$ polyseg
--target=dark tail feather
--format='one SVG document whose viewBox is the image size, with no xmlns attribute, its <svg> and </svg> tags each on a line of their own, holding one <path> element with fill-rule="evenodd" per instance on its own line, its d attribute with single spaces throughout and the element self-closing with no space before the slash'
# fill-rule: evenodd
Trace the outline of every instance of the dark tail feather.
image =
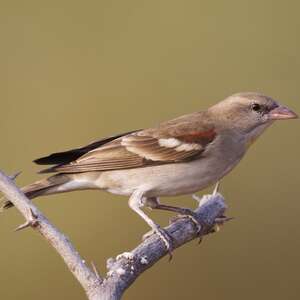
<svg viewBox="0 0 300 300">
<path fill-rule="evenodd" d="M 32 184 L 26 186 L 21 189 L 24 194 L 25 194 L 27 198 L 31 199 L 35 198 L 39 196 L 46 195 L 54 193 L 56 189 L 55 188 L 69 181 L 70 179 L 67 175 L 63 174 L 57 174 L 55 175 L 45 179 L 43 179 Z M 9 200 L 4 200 L 4 201 L 1 206 L 0 209 L 1 210 L 7 209 L 14 206 Z"/>
</svg>

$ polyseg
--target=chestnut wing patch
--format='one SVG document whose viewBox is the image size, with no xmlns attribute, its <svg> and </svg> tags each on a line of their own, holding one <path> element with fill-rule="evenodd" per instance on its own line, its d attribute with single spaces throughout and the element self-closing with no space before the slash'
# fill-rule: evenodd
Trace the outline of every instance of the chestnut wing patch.
<svg viewBox="0 0 300 300">
<path fill-rule="evenodd" d="M 192 131 L 185 135 L 179 135 L 177 138 L 182 141 L 189 143 L 198 143 L 204 147 L 208 144 L 213 141 L 216 135 L 216 133 L 214 129 L 212 127 L 212 129 L 205 131 Z"/>
</svg>

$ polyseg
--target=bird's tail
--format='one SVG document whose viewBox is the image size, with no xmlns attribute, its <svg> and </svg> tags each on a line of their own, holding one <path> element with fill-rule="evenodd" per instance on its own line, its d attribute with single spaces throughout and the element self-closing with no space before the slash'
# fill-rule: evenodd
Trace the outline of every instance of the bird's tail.
<svg viewBox="0 0 300 300">
<path fill-rule="evenodd" d="M 48 178 L 38 181 L 26 186 L 21 189 L 24 194 L 30 199 L 36 198 L 36 197 L 45 195 L 49 195 L 54 193 L 58 193 L 67 191 L 68 190 L 62 188 L 63 185 L 67 183 L 71 180 L 70 176 L 69 176 L 65 174 L 57 174 Z M 3 199 L 4 200 L 2 204 L 1 205 L 1 210 L 9 208 L 15 206 L 9 200 Z"/>
</svg>

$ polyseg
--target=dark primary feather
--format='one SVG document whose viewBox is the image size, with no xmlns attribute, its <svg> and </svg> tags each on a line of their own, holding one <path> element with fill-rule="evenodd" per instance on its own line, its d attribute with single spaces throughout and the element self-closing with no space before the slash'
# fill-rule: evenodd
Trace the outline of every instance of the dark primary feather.
<svg viewBox="0 0 300 300">
<path fill-rule="evenodd" d="M 34 160 L 35 163 L 41 165 L 52 165 L 56 164 L 59 165 L 63 164 L 67 164 L 77 159 L 92 150 L 97 148 L 118 138 L 131 133 L 139 131 L 140 130 L 134 130 L 136 131 L 132 131 L 117 135 L 102 139 L 98 141 L 93 142 L 85 146 L 78 148 L 73 149 L 66 151 L 54 153 L 50 155 Z"/>
</svg>

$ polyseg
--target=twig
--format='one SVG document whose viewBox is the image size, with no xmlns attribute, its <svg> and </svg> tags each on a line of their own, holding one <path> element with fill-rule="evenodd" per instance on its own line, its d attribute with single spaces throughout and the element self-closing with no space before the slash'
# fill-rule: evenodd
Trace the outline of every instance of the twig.
<svg viewBox="0 0 300 300">
<path fill-rule="evenodd" d="M 5 175 L 0 170 L 0 189 L 7 199 L 11 201 L 24 217 L 26 222 L 17 228 L 19 230 L 29 226 L 40 232 L 45 239 L 51 244 L 64 260 L 70 270 L 82 286 L 90 300 L 119 300 L 128 287 L 146 270 L 152 266 L 163 257 L 168 254 L 163 242 L 156 234 L 152 235 L 130 252 L 126 252 L 114 258 L 110 258 L 107 262 L 108 271 L 106 276 L 103 280 L 92 262 L 93 271 L 88 267 L 65 235 L 52 225 L 49 221 L 16 186 L 11 178 Z M 195 211 L 195 216 L 201 225 L 200 233 L 191 218 L 179 218 L 165 229 L 172 237 L 175 249 L 196 238 L 201 238 L 206 235 L 215 231 L 215 227 L 231 219 L 224 217 L 224 213 L 227 207 L 224 202 L 224 198 L 216 192 L 212 195 L 207 195 L 201 198 L 195 197 L 199 202 L 199 206 Z"/>
<path fill-rule="evenodd" d="M 48 220 L 32 203 L 16 186 L 13 180 L 0 171 L 0 189 L 6 198 L 11 201 L 24 217 L 26 222 L 17 228 L 20 229 L 30 226 L 40 232 L 43 237 L 51 244 L 64 260 L 70 270 L 80 283 L 86 292 L 87 293 L 96 286 L 99 286 L 99 280 L 95 274 L 85 265 L 84 261 L 75 249 L 67 237 L 63 234 L 55 227 Z"/>
</svg>

